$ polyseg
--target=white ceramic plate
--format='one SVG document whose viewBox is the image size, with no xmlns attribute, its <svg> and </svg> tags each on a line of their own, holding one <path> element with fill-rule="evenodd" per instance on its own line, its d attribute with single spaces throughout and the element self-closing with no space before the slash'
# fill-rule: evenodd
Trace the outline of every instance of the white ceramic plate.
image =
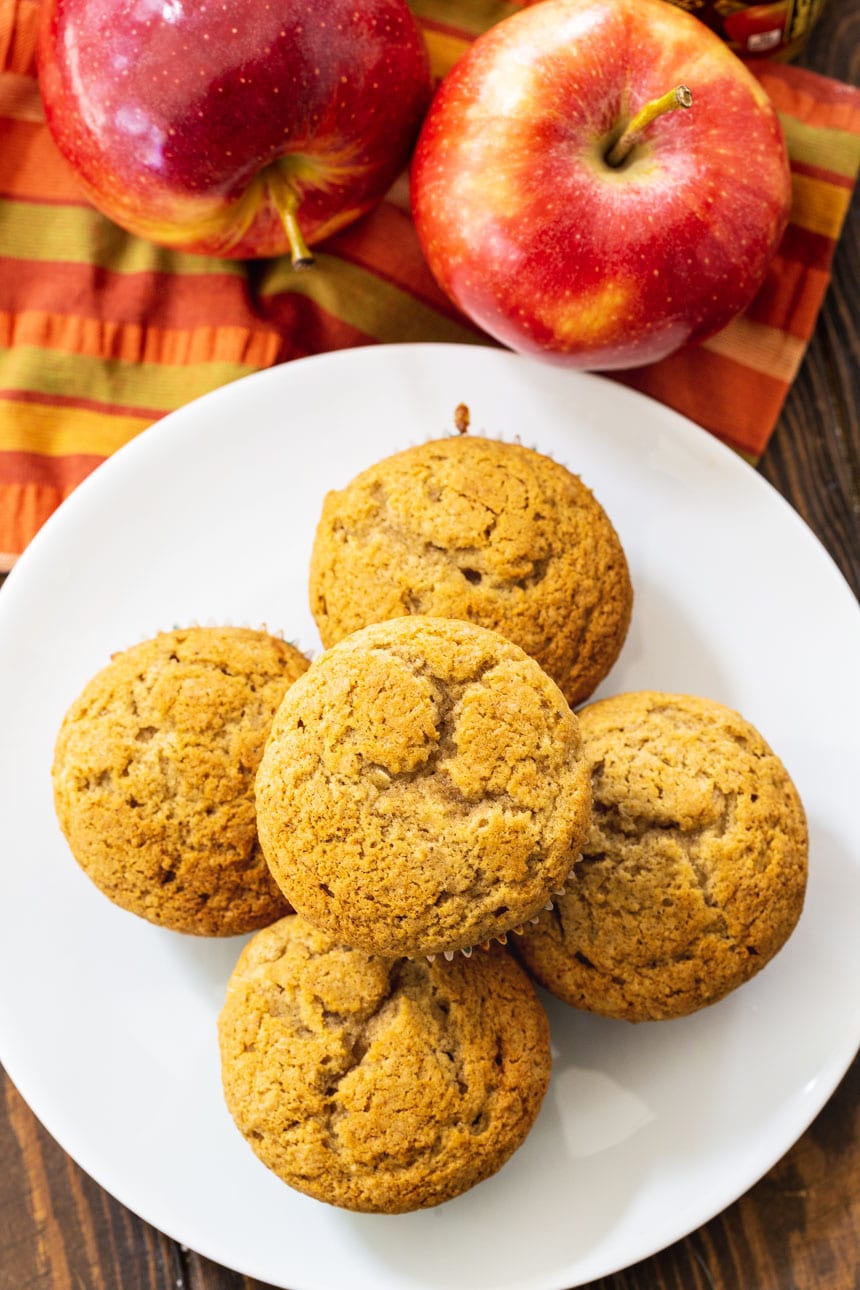
<svg viewBox="0 0 860 1290">
<path fill-rule="evenodd" d="M 361 349 L 296 362 L 233 384 L 169 416 L 113 457 L 76 491 L 25 553 L 0 597 L 0 1056 L 24 1096 L 61 1145 L 112 1194 L 170 1236 L 230 1268 L 290 1290 L 546 1290 L 582 1284 L 637 1261 L 699 1226 L 749 1187 L 802 1133 L 845 1071 L 860 1039 L 860 864 L 851 854 L 858 776 L 860 614 L 838 571 L 796 515 L 749 467 L 692 424 L 618 385 L 479 347 L 404 346 Z M 630 637 L 601 694 L 644 687 L 688 691 L 726 702 L 748 716 L 783 758 L 806 804 L 811 830 L 811 874 L 805 914 L 787 947 L 760 976 L 723 1002 L 687 1020 L 637 1027 L 582 1015 L 549 1001 L 555 1057 L 551 1087 L 533 1134 L 498 1176 L 438 1209 L 401 1217 L 351 1215 L 295 1194 L 264 1169 L 236 1132 L 221 1100 L 214 1024 L 240 943 L 199 940 L 156 929 L 113 907 L 77 869 L 53 819 L 49 773 L 54 736 L 67 706 L 111 652 L 163 628 L 197 619 L 269 624 L 312 652 L 320 647 L 305 598 L 309 549 L 323 494 L 381 456 L 451 430 L 454 406 L 466 401 L 474 430 L 538 446 L 580 473 L 606 507 L 628 552 L 637 600 Z"/>
</svg>

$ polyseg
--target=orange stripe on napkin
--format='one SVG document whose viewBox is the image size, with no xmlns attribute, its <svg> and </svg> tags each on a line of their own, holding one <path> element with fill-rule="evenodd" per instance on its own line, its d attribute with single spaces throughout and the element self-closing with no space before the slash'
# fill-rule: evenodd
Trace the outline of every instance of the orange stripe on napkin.
<svg viewBox="0 0 860 1290">
<path fill-rule="evenodd" d="M 830 127 L 852 135 L 860 135 L 860 105 L 855 87 L 822 76 L 802 68 L 766 63 L 755 65 L 755 73 L 777 110 L 797 119 L 822 127 Z"/>
<path fill-rule="evenodd" d="M 23 75 L 33 75 L 38 28 L 39 0 L 0 0 L 0 70 Z"/>
<path fill-rule="evenodd" d="M 14 121 L 41 124 L 45 121 L 44 112 L 36 81 L 31 77 L 8 72 L 0 80 L 0 115 Z"/>
<path fill-rule="evenodd" d="M 3 145 L 0 151 L 0 196 L 17 197 L 30 201 L 65 202 L 87 206 L 88 201 L 75 174 L 59 154 L 44 125 L 16 117 L 7 122 L 3 121 Z M 33 86 L 35 82 L 28 78 L 17 78 Z M 8 79 L 0 75 L 0 88 Z"/>
<path fill-rule="evenodd" d="M 789 385 L 784 378 L 749 367 L 721 354 L 711 347 L 686 347 L 651 367 L 613 375 L 616 379 L 665 403 L 716 434 L 731 446 L 751 458 L 762 452 L 768 436 L 763 427 L 766 421 L 776 421 Z"/>
<path fill-rule="evenodd" d="M 3 301 L 11 312 L 19 313 L 31 308 L 48 313 L 64 304 L 69 317 L 97 317 L 133 325 L 179 329 L 203 327 L 217 319 L 220 327 L 244 327 L 250 334 L 264 333 L 273 347 L 281 342 L 274 328 L 261 320 L 251 311 L 244 279 L 206 275 L 193 278 L 149 272 L 125 274 L 110 272 L 89 264 L 44 263 L 0 257 L 0 281 Z M 2 211 L 0 207 L 0 243 L 2 247 Z"/>
<path fill-rule="evenodd" d="M 752 321 L 770 326 L 805 341 L 811 336 L 829 279 L 826 269 L 805 264 L 796 257 L 784 254 L 786 246 L 784 239 L 782 252 L 778 253 L 764 284 L 756 299 L 744 315 Z"/>
<path fill-rule="evenodd" d="M 184 329 L 172 329 L 32 310 L 17 312 L 0 312 L 0 348 L 28 346 L 126 362 L 189 366 L 213 362 L 244 364 L 252 368 L 270 366 L 276 359 L 280 339 L 275 332 L 252 332 L 243 327 L 217 327 L 207 326 Z"/>
<path fill-rule="evenodd" d="M 0 467 L 7 482 L 23 486 L 34 485 L 40 488 L 49 488 L 66 496 L 102 461 L 102 457 L 79 454 L 72 454 L 51 458 L 35 452 L 0 451 Z"/>
<path fill-rule="evenodd" d="M 0 508 L 0 572 L 9 572 L 21 550 L 19 534 L 36 532 L 71 492 L 74 484 L 65 489 L 49 484 L 29 482 L 10 481 L 3 484 L 2 501 Z M 0 470 L 4 469 L 4 455 L 0 453 Z"/>
</svg>

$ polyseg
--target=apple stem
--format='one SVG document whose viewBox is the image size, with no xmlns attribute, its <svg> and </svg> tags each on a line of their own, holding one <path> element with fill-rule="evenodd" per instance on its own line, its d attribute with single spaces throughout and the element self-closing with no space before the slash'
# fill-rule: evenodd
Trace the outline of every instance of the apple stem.
<svg viewBox="0 0 860 1290">
<path fill-rule="evenodd" d="M 618 139 L 606 155 L 606 160 L 609 165 L 616 167 L 621 166 L 648 126 L 658 117 L 677 108 L 690 108 L 693 103 L 693 95 L 686 85 L 680 85 L 661 97 L 645 104 L 628 124 Z"/>
<path fill-rule="evenodd" d="M 293 269 L 303 269 L 314 265 L 315 259 L 306 242 L 298 220 L 299 196 L 291 181 L 278 174 L 270 173 L 267 177 L 269 191 L 283 224 L 290 247 L 291 262 Z"/>
</svg>

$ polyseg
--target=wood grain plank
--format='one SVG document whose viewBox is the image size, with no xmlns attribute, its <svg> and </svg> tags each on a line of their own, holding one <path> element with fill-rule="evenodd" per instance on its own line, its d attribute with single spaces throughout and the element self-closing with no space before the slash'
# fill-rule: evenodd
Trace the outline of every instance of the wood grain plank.
<svg viewBox="0 0 860 1290">
<path fill-rule="evenodd" d="M 835 256 L 832 282 L 803 366 L 789 394 L 778 427 L 758 470 L 788 499 L 821 540 L 856 593 L 860 593 L 860 397 L 860 336 L 857 325 L 857 285 L 860 281 L 860 193 L 855 193 L 849 219 Z"/>
<path fill-rule="evenodd" d="M 0 1290 L 179 1290 L 184 1274 L 179 1247 L 114 1201 L 67 1156 L 34 1117 L 3 1071 L 0 1115 Z"/>
<path fill-rule="evenodd" d="M 239 1274 L 229 1271 L 193 1252 L 188 1252 L 186 1260 L 186 1290 L 270 1290 L 263 1283 Z"/>
</svg>

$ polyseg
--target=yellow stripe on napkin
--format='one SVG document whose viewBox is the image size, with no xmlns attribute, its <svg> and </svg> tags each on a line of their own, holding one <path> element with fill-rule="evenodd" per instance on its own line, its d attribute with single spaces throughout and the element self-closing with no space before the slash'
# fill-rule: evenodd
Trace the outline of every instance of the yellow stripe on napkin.
<svg viewBox="0 0 860 1290">
<path fill-rule="evenodd" d="M 75 455 L 106 457 L 151 424 L 151 418 L 119 415 L 66 406 L 60 414 L 56 406 L 46 406 L 24 401 L 0 400 L 0 451 L 37 453 L 52 457 Z"/>
<path fill-rule="evenodd" d="M 362 333 L 380 342 L 393 343 L 428 341 L 488 344 L 487 338 L 422 303 L 412 295 L 371 272 L 328 254 L 318 252 L 313 271 L 297 274 L 286 258 L 272 262 L 261 283 L 259 294 L 261 299 L 282 293 L 295 293 L 311 299 L 318 306 Z"/>
</svg>

